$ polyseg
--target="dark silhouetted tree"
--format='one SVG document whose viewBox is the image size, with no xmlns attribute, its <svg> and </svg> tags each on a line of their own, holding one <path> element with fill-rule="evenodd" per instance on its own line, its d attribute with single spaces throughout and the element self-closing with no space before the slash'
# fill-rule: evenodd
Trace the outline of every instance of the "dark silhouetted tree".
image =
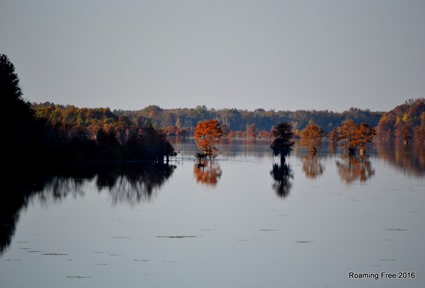
<svg viewBox="0 0 425 288">
<path fill-rule="evenodd" d="M 273 140 L 271 146 L 270 146 L 273 152 L 273 156 L 280 156 L 281 165 L 287 160 L 285 160 L 292 150 L 294 143 L 293 139 L 294 135 L 292 131 L 292 126 L 289 122 L 285 122 L 277 124 L 277 126 L 273 127 L 272 132 Z"/>
<path fill-rule="evenodd" d="M 13 117 L 7 119 L 3 119 L 3 134 L 2 140 L 3 150 L 10 156 L 5 158 L 15 161 L 20 160 L 27 161 L 36 154 L 35 150 L 40 140 L 40 133 L 34 116 L 34 112 L 31 107 L 31 104 L 23 100 L 22 96 L 23 94 L 19 85 L 19 79 L 14 65 L 5 54 L 0 54 L 0 94 L 2 97 L 3 105 L 2 107 L 4 111 L 13 111 Z"/>
</svg>

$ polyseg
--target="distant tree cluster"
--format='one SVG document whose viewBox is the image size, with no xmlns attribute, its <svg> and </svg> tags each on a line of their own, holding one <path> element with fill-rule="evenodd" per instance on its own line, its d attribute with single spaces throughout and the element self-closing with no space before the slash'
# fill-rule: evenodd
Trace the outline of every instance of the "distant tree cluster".
<svg viewBox="0 0 425 288">
<path fill-rule="evenodd" d="M 368 110 L 362 110 L 355 108 L 339 113 L 326 110 L 322 111 L 313 110 L 281 111 L 258 109 L 251 111 L 236 109 L 209 109 L 205 106 L 199 106 L 191 108 L 165 109 L 152 105 L 137 111 L 115 110 L 112 112 L 117 115 L 125 115 L 132 119 L 137 118 L 141 116 L 150 119 L 156 126 L 161 127 L 166 131 L 169 136 L 192 136 L 195 128 L 198 122 L 208 119 L 217 119 L 221 125 L 223 132 L 223 138 L 235 139 L 269 139 L 273 138 L 272 129 L 277 123 L 290 123 L 293 128 L 295 136 L 311 122 L 314 122 L 322 128 L 327 135 L 333 128 L 340 126 L 342 122 L 348 119 L 352 119 L 357 122 L 364 122 L 373 127 L 377 124 L 383 112 L 372 112 Z"/>
<path fill-rule="evenodd" d="M 388 112 L 374 112 L 353 108 L 341 113 L 326 111 L 307 110 L 289 111 L 281 111 L 258 109 L 252 111 L 233 109 L 208 109 L 204 105 L 193 108 L 165 109 L 152 105 L 136 111 L 102 109 L 108 111 L 93 111 L 92 109 L 69 106 L 62 107 L 66 115 L 57 112 L 53 117 L 57 117 L 58 121 L 78 123 L 87 127 L 98 125 L 97 121 L 91 124 L 94 114 L 101 114 L 94 117 L 98 120 L 102 116 L 114 122 L 116 118 L 123 117 L 132 123 L 149 120 L 156 127 L 160 127 L 167 137 L 193 137 L 195 128 L 198 122 L 208 119 L 215 119 L 220 123 L 222 131 L 222 139 L 244 139 L 248 140 L 265 139 L 273 139 L 273 127 L 278 123 L 290 123 L 295 138 L 302 138 L 301 133 L 310 123 L 314 123 L 323 129 L 325 136 L 331 136 L 346 120 L 351 120 L 357 123 L 365 123 L 376 130 L 378 139 L 400 138 L 407 142 L 414 138 L 420 141 L 425 141 L 425 111 L 424 98 L 415 100 L 410 100 Z M 33 104 L 38 116 L 40 110 L 44 110 L 43 106 L 51 107 L 52 103 L 37 104 Z M 72 113 L 71 109 L 80 109 L 78 114 Z"/>
<path fill-rule="evenodd" d="M 387 139 L 396 138 L 400 139 L 406 144 L 413 139 L 421 143 L 425 142 L 425 98 L 420 98 L 415 100 L 411 99 L 407 101 L 403 104 L 399 105 L 392 110 L 383 114 L 376 127 L 377 135 L 378 139 Z"/>
<path fill-rule="evenodd" d="M 375 129 L 371 127 L 366 123 L 356 123 L 352 120 L 347 120 L 339 127 L 332 131 L 331 136 L 331 140 L 338 142 L 343 149 L 348 152 L 349 155 L 355 155 L 358 149 L 361 155 L 366 154 L 366 149 L 369 143 L 371 143 L 376 134 Z"/>
<path fill-rule="evenodd" d="M 351 156 L 355 155 L 358 150 L 361 155 L 365 155 L 367 146 L 371 143 L 376 134 L 375 130 L 366 123 L 356 123 L 351 120 L 347 120 L 340 126 L 335 128 L 330 134 L 330 141 L 338 142 L 344 151 Z M 294 133 L 290 123 L 285 122 L 283 123 L 279 123 L 273 130 L 273 140 L 271 146 L 274 156 L 281 156 L 281 163 L 285 163 L 285 158 L 291 153 L 293 144 Z M 301 137 L 300 144 L 308 147 L 311 156 L 315 156 L 319 149 L 325 136 L 324 130 L 318 125 L 312 122 L 300 132 Z"/>
<path fill-rule="evenodd" d="M 174 149 L 168 140 L 166 134 L 160 129 L 154 127 L 149 119 L 142 117 L 131 120 L 124 115 L 118 116 L 111 112 L 109 108 L 96 108 L 92 109 L 84 108 L 78 108 L 69 105 L 65 106 L 50 104 L 45 103 L 41 105 L 32 105 L 36 112 L 36 118 L 45 122 L 44 129 L 48 132 L 44 141 L 45 146 L 57 151 L 61 154 L 59 159 L 63 159 L 70 158 L 66 155 L 73 155 L 73 159 L 96 161 L 142 161 L 144 160 L 161 162 L 164 158 L 174 155 Z"/>
</svg>

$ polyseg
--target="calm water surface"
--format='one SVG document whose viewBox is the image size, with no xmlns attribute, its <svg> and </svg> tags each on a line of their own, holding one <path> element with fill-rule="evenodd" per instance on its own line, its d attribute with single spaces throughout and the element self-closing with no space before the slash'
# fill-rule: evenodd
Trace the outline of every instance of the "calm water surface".
<svg viewBox="0 0 425 288">
<path fill-rule="evenodd" d="M 376 144 L 366 159 L 346 159 L 332 147 L 324 146 L 316 159 L 309 158 L 305 150 L 297 146 L 284 167 L 272 157 L 268 142 L 249 143 L 237 142 L 220 144 L 221 155 L 212 163 L 206 163 L 206 167 L 197 167 L 193 157 L 197 151 L 192 142 L 175 142 L 174 147 L 181 152 L 167 169 L 136 165 L 124 168 L 88 170 L 76 175 L 69 172 L 37 180 L 27 188 L 30 192 L 3 213 L 0 258 L 0 287 L 270 287 L 423 287 L 425 280 L 425 156 L 424 147 Z M 392 273 L 406 272 L 403 279 L 382 278 L 381 272 Z"/>
</svg>

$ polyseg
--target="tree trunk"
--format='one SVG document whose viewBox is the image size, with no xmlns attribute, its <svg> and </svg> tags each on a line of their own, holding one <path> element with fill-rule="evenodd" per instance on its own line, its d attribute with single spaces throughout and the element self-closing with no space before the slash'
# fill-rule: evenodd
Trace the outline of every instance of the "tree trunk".
<svg viewBox="0 0 425 288">
<path fill-rule="evenodd" d="M 285 156 L 282 154 L 280 156 L 280 161 L 281 165 L 285 164 L 286 160 Z"/>
</svg>

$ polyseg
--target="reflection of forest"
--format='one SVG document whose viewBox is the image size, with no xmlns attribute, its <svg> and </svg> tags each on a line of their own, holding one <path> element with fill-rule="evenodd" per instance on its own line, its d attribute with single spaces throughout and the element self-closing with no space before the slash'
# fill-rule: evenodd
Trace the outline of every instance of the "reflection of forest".
<svg viewBox="0 0 425 288">
<path fill-rule="evenodd" d="M 393 165 L 404 172 L 417 177 L 425 177 L 425 143 L 419 143 L 415 141 L 406 145 L 401 141 L 395 140 L 390 141 L 377 141 L 375 144 L 379 157 L 384 160 Z"/>
<path fill-rule="evenodd" d="M 194 166 L 194 176 L 196 180 L 197 183 L 200 183 L 208 185 L 213 186 L 217 185 L 218 181 L 222 174 L 222 171 L 219 165 L 216 161 L 210 160 L 201 160 L 201 162 L 197 162 Z"/>
<path fill-rule="evenodd" d="M 293 172 L 289 165 L 290 164 L 284 163 L 278 163 L 280 164 L 274 163 L 272 169 L 270 172 L 271 176 L 272 176 L 274 181 L 273 186 L 272 186 L 278 196 L 284 198 L 288 196 L 292 187 L 292 183 L 291 180 L 294 177 Z"/>
<path fill-rule="evenodd" d="M 10 244 L 21 211 L 26 208 L 29 202 L 35 197 L 42 201 L 59 201 L 70 195 L 75 196 L 84 195 L 84 186 L 87 181 L 95 180 L 99 191 L 106 190 L 111 194 L 113 203 L 125 202 L 133 204 L 150 199 L 153 192 L 158 189 L 172 174 L 176 166 L 164 165 L 120 164 L 104 164 L 100 165 L 69 166 L 39 167 L 19 167 L 19 169 L 6 169 L 5 179 L 19 179 L 5 186 L 11 187 L 4 193 L 0 193 L 0 256 Z"/>
<path fill-rule="evenodd" d="M 151 165 L 147 166 L 143 165 L 133 168 L 137 169 L 132 169 L 131 165 L 126 165 L 125 168 L 118 173 L 114 174 L 110 172 L 106 175 L 98 174 L 97 185 L 100 190 L 106 188 L 111 195 L 113 203 L 116 204 L 123 203 L 136 204 L 142 201 L 149 200 L 151 199 L 153 192 L 157 191 L 162 185 L 172 174 L 177 166 L 171 165 Z"/>
<path fill-rule="evenodd" d="M 370 160 L 366 157 L 345 156 L 340 158 L 342 160 L 337 160 L 336 163 L 338 170 L 339 175 L 341 179 L 347 183 L 351 183 L 356 181 L 360 181 L 362 182 L 366 181 L 372 177 L 375 173 L 375 171 L 372 167 Z"/>
</svg>

